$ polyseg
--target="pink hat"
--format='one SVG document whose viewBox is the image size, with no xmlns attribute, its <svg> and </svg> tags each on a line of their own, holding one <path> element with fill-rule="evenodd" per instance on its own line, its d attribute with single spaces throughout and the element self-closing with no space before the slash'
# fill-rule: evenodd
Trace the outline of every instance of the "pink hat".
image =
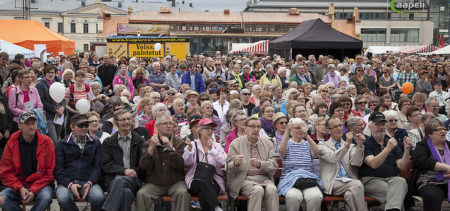
<svg viewBox="0 0 450 211">
<path fill-rule="evenodd" d="M 198 123 L 198 127 L 200 127 L 204 125 L 209 125 L 211 124 L 215 127 L 219 126 L 217 124 L 217 123 L 208 118 L 203 118 L 205 119 L 201 119 Z"/>
</svg>

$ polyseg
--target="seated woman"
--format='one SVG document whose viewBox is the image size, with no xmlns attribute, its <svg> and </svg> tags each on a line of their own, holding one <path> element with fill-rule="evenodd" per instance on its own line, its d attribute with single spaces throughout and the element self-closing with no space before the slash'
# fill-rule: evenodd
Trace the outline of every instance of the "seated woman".
<svg viewBox="0 0 450 211">
<path fill-rule="evenodd" d="M 101 119 L 99 114 L 97 112 L 93 111 L 94 112 L 89 112 L 86 114 L 88 118 L 89 122 L 88 132 L 91 137 L 95 137 L 96 138 L 102 143 L 106 138 L 110 137 L 110 134 L 101 130 L 99 130 L 99 124 Z"/>
<path fill-rule="evenodd" d="M 183 100 L 178 98 L 173 101 L 174 118 L 175 117 L 177 124 L 177 129 L 178 133 L 176 134 L 179 134 L 182 127 L 188 124 L 188 123 L 185 111 L 185 105 Z"/>
<path fill-rule="evenodd" d="M 145 127 L 145 124 L 151 120 L 152 118 L 152 108 L 155 103 L 154 102 L 150 97 L 145 97 L 140 100 L 139 106 L 141 109 L 141 114 L 138 115 L 136 119 L 136 126 L 141 127 Z"/>
<path fill-rule="evenodd" d="M 218 138 L 220 134 L 221 122 L 220 118 L 213 113 L 214 109 L 213 103 L 210 101 L 205 101 L 201 104 L 200 108 L 202 115 L 203 118 L 207 118 L 210 119 L 217 124 L 218 127 L 215 128 L 214 135 Z"/>
<path fill-rule="evenodd" d="M 412 188 L 409 189 L 414 193 L 415 189 L 423 199 L 423 210 L 432 211 L 440 211 L 442 202 L 446 196 L 448 198 L 448 182 L 447 178 L 450 171 L 450 148 L 449 150 L 450 143 L 446 139 L 446 129 L 441 121 L 434 119 L 428 122 L 425 127 L 425 136 L 426 140 L 417 143 L 414 153 L 413 160 L 413 171 L 411 181 Z"/>
<path fill-rule="evenodd" d="M 283 168 L 281 177 L 280 178 L 281 181 L 278 187 L 279 191 L 279 195 L 284 195 L 286 198 L 286 210 L 291 211 L 299 211 L 302 200 L 304 199 L 306 203 L 306 210 L 311 211 L 316 211 L 321 210 L 321 204 L 323 196 L 321 191 L 318 186 L 321 185 L 321 181 L 314 173 L 314 167 L 313 158 L 318 158 L 319 149 L 315 142 L 307 133 L 308 128 L 305 122 L 298 118 L 294 118 L 289 121 L 288 127 L 279 146 L 279 152 L 282 159 Z M 311 187 L 306 187 L 303 190 L 297 189 L 301 187 L 295 185 L 300 178 L 311 178 L 316 181 L 317 185 Z"/>
<path fill-rule="evenodd" d="M 226 153 L 228 153 L 228 149 L 232 141 L 241 136 L 242 136 L 246 135 L 245 130 L 245 121 L 247 117 L 247 113 L 245 111 L 239 110 L 240 111 L 235 111 L 232 116 L 231 121 L 234 128 L 227 136 L 226 134 L 226 140 L 224 149 Z"/>
<path fill-rule="evenodd" d="M 219 204 L 217 197 L 218 193 L 224 193 L 225 191 L 221 168 L 225 163 L 227 156 L 221 145 L 211 138 L 217 124 L 210 119 L 201 119 L 198 123 L 198 129 L 199 139 L 194 140 L 186 139 L 186 146 L 183 155 L 184 163 L 188 168 L 185 179 L 189 191 L 191 195 L 199 196 L 199 200 L 202 210 L 221 210 Z M 202 164 L 206 164 L 210 167 L 214 167 L 214 170 L 210 171 L 203 177 L 198 174 L 197 173 L 200 160 Z"/>
<path fill-rule="evenodd" d="M 328 140 L 330 136 L 329 135 L 326 131 L 325 124 L 328 117 L 318 117 L 313 123 L 314 128 L 314 132 L 315 133 L 311 134 L 311 138 L 318 144 L 320 142 L 326 141 Z"/>
<path fill-rule="evenodd" d="M 260 133 L 260 137 L 264 137 L 262 136 L 268 137 L 268 135 L 274 132 L 273 122 L 272 122 L 274 114 L 274 108 L 271 106 L 263 106 L 261 110 L 261 115 L 262 117 L 260 118 L 261 126 Z"/>
<path fill-rule="evenodd" d="M 397 111 L 389 110 L 383 112 L 387 121 L 385 125 L 386 130 L 386 134 L 389 138 L 393 137 L 397 140 L 398 146 L 402 152 L 403 154 L 404 150 L 404 137 L 408 136 L 408 134 L 406 130 L 401 128 L 398 128 L 398 119 L 399 119 Z"/>
<path fill-rule="evenodd" d="M 280 156 L 278 149 L 281 142 L 281 140 L 286 131 L 287 126 L 289 119 L 283 113 L 279 112 L 275 114 L 273 118 L 273 123 L 275 130 L 272 134 L 269 134 L 269 137 L 273 139 L 275 150 L 275 156 Z"/>
<path fill-rule="evenodd" d="M 310 117 L 309 115 L 308 124 L 313 124 L 317 118 L 322 117 L 328 118 L 327 111 L 328 113 L 328 107 L 326 103 L 322 101 L 319 102 L 315 104 L 314 112 Z"/>
</svg>

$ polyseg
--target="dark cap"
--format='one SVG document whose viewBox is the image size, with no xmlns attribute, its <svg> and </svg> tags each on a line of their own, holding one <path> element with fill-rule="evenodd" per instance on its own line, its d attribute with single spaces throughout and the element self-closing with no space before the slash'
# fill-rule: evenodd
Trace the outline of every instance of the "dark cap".
<svg viewBox="0 0 450 211">
<path fill-rule="evenodd" d="M 89 121 L 88 116 L 84 114 L 77 114 L 73 116 L 70 120 L 70 124 L 73 125 L 78 124 L 80 123 Z"/>
<path fill-rule="evenodd" d="M 442 82 L 441 81 L 437 81 L 433 83 L 433 86 L 437 85 L 442 86 Z"/>
<path fill-rule="evenodd" d="M 385 116 L 380 112 L 379 112 L 376 111 L 372 113 L 369 117 L 369 121 L 375 122 L 376 123 L 382 121 L 386 122 Z"/>
<path fill-rule="evenodd" d="M 37 119 L 34 113 L 34 112 L 30 111 L 31 112 L 26 112 L 22 113 L 19 117 L 19 123 L 21 124 L 25 123 L 28 119 L 33 118 L 34 120 L 38 120 Z"/>
</svg>

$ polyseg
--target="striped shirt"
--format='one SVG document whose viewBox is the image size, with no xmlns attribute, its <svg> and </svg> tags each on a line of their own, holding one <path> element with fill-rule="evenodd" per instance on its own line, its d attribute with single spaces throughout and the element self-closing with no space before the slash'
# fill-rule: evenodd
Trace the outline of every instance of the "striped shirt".
<svg viewBox="0 0 450 211">
<path fill-rule="evenodd" d="M 74 93 L 71 93 L 70 88 L 66 88 L 65 98 L 69 98 L 71 100 L 70 104 L 76 104 L 76 102 L 80 99 L 88 99 L 88 89 L 87 91 L 84 83 L 82 88 L 78 88 L 78 87 L 74 85 Z M 73 95 L 73 100 L 72 98 Z"/>
<path fill-rule="evenodd" d="M 281 181 L 284 177 L 286 175 L 292 171 L 299 169 L 302 169 L 314 173 L 314 166 L 311 148 L 308 142 L 305 140 L 299 143 L 297 143 L 291 140 L 288 140 L 286 150 L 286 154 L 284 158 L 282 158 L 282 166 L 283 164 L 282 174 L 280 180 Z"/>
</svg>

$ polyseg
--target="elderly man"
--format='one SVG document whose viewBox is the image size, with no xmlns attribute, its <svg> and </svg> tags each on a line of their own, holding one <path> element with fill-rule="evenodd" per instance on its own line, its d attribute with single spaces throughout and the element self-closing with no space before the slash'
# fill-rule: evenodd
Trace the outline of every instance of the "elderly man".
<svg viewBox="0 0 450 211">
<path fill-rule="evenodd" d="M 290 79 L 291 82 L 296 82 L 298 86 L 301 86 L 306 83 L 311 83 L 313 82 L 308 72 L 305 72 L 305 65 L 301 63 L 300 64 L 294 65 L 293 68 L 295 70 L 296 74 L 292 75 Z"/>
<path fill-rule="evenodd" d="M 19 117 L 18 126 L 20 130 L 12 134 L 5 147 L 2 158 L 0 162 L 0 177 L 1 183 L 7 187 L 0 192 L 0 207 L 4 210 L 22 210 L 19 204 L 24 203 L 36 202 L 31 210 L 44 210 L 48 208 L 52 202 L 54 178 L 53 173 L 55 166 L 55 156 L 54 145 L 51 139 L 47 136 L 41 134 L 37 129 L 37 119 L 33 112 L 24 112 Z"/>
<path fill-rule="evenodd" d="M 91 204 L 91 210 L 96 210 L 100 211 L 105 198 L 102 188 L 97 183 L 100 178 L 101 172 L 100 159 L 101 161 L 101 144 L 99 140 L 88 135 L 89 120 L 87 116 L 83 114 L 77 114 L 71 118 L 70 125 L 72 133 L 67 136 L 65 140 L 57 143 L 55 147 L 56 162 L 55 173 L 55 177 L 58 183 L 55 196 L 56 195 L 59 205 L 65 210 L 70 211 L 79 210 L 75 203 L 74 198 L 86 200 Z"/>
<path fill-rule="evenodd" d="M 153 72 L 149 75 L 148 82 L 149 80 L 150 85 L 153 89 L 155 91 L 159 93 L 161 88 L 166 86 L 166 76 L 165 74 L 161 72 L 160 65 L 162 65 L 158 62 L 154 62 L 152 65 Z"/>
<path fill-rule="evenodd" d="M 368 210 L 364 198 L 364 187 L 358 177 L 357 167 L 361 166 L 363 162 L 364 152 L 364 144 L 365 138 L 361 131 L 357 133 L 351 132 L 346 132 L 346 141 L 342 140 L 343 132 L 343 123 L 339 118 L 333 117 L 326 121 L 325 126 L 330 134 L 330 138 L 328 141 L 319 143 L 320 167 L 321 177 L 323 184 L 325 193 L 333 195 L 344 195 L 345 201 L 350 208 L 350 210 Z M 356 145 L 352 143 L 354 137 L 356 140 Z"/>
<path fill-rule="evenodd" d="M 366 195 L 376 198 L 381 203 L 385 210 L 402 210 L 404 199 L 408 190 L 407 184 L 405 179 L 398 176 L 398 169 L 405 171 L 408 167 L 410 156 L 411 140 L 408 136 L 403 139 L 404 145 L 404 151 L 403 156 L 399 147 L 397 146 L 398 142 L 394 137 L 388 138 L 385 127 L 386 120 L 384 115 L 379 112 L 373 112 L 369 118 L 369 127 L 371 132 L 371 136 L 368 140 L 364 142 L 364 164 L 360 167 L 359 175 L 364 185 L 364 188 Z"/>
<path fill-rule="evenodd" d="M 114 123 L 119 130 L 110 137 L 106 138 L 102 144 L 102 168 L 104 179 L 104 186 L 108 189 L 109 195 L 103 205 L 102 209 L 116 211 L 116 210 L 125 211 L 131 210 L 131 205 L 135 196 L 135 193 L 141 188 L 142 183 L 139 177 L 139 162 L 141 155 L 141 149 L 144 141 L 141 136 L 132 130 L 133 120 L 132 115 L 128 110 L 120 109 L 114 113 Z"/>
<path fill-rule="evenodd" d="M 362 118 L 358 116 L 353 116 L 349 118 L 348 119 L 346 123 L 346 127 L 348 131 L 348 132 L 352 132 L 354 134 L 362 134 L 365 136 L 365 139 L 368 139 L 369 137 L 365 135 L 363 133 L 365 126 L 364 122 Z M 352 143 L 356 145 L 357 143 L 357 142 L 354 136 L 352 142 Z M 346 141 L 347 136 L 342 136 L 343 140 Z"/>
<path fill-rule="evenodd" d="M 278 167 L 274 154 L 274 147 L 272 142 L 268 140 L 259 137 L 259 132 L 261 128 L 261 124 L 259 118 L 251 117 L 245 121 L 245 126 L 246 136 L 239 137 L 232 142 L 228 151 L 227 164 L 227 181 L 231 197 L 236 198 L 240 194 L 249 197 L 248 210 L 260 210 L 263 200 L 268 211 L 279 211 L 279 205 L 277 189 L 273 181 L 273 176 Z"/>
<path fill-rule="evenodd" d="M 314 55 L 312 54 L 308 56 L 307 67 L 308 65 L 308 70 L 310 73 L 310 74 L 314 76 L 314 82 L 319 82 L 323 80 L 324 74 L 322 68 L 322 66 L 316 63 L 316 60 Z"/>
<path fill-rule="evenodd" d="M 137 192 L 137 210 L 140 211 L 152 210 L 154 204 L 154 200 L 161 196 L 168 195 L 174 199 L 172 203 L 172 211 L 185 210 L 189 210 L 190 198 L 184 178 L 184 161 L 182 156 L 186 145 L 181 139 L 176 137 L 173 133 L 174 123 L 171 116 L 164 113 L 160 115 L 156 118 L 157 134 L 145 142 L 142 148 L 142 154 L 139 167 L 146 172 L 145 185 Z"/>
<path fill-rule="evenodd" d="M 443 115 L 444 114 L 439 114 L 439 108 L 440 110 L 439 101 L 438 97 L 434 96 L 432 98 L 430 93 L 430 97 L 426 100 L 425 104 L 427 112 L 430 112 L 434 114 L 436 118 L 443 122 L 444 122 L 448 119 L 447 116 Z"/>
<path fill-rule="evenodd" d="M 407 112 L 410 107 L 411 109 L 411 106 L 412 104 L 410 99 L 406 97 L 401 99 L 400 100 L 398 104 L 399 111 L 398 112 L 400 118 L 399 119 L 399 127 L 403 129 L 409 130 L 410 128 L 410 124 L 407 117 Z"/>
</svg>

